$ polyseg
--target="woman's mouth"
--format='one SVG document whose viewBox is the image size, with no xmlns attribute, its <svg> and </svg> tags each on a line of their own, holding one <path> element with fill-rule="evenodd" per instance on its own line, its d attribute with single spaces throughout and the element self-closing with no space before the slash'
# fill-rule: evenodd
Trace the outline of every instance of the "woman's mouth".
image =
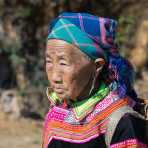
<svg viewBox="0 0 148 148">
<path fill-rule="evenodd" d="M 54 91 L 58 94 L 62 94 L 63 93 L 63 89 L 61 88 L 54 88 Z"/>
</svg>

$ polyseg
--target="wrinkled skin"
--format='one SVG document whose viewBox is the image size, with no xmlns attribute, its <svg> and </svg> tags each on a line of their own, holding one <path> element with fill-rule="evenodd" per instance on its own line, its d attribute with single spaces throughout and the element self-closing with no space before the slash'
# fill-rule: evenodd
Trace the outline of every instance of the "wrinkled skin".
<svg viewBox="0 0 148 148">
<path fill-rule="evenodd" d="M 46 54 L 46 71 L 48 79 L 50 83 L 51 87 L 56 93 L 60 99 L 65 100 L 63 99 L 68 99 L 72 100 L 85 98 L 89 96 L 89 94 L 93 81 L 96 71 L 96 66 L 95 62 L 91 60 L 75 46 L 62 40 L 55 39 L 51 39 L 47 41 L 47 46 L 45 56 Z"/>
</svg>

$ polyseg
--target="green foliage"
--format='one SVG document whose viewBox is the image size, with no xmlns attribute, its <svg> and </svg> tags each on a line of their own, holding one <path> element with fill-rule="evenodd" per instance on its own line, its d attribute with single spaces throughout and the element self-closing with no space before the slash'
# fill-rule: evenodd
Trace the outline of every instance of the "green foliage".
<svg viewBox="0 0 148 148">
<path fill-rule="evenodd" d="M 11 53 L 9 57 L 12 62 L 13 60 L 13 62 L 15 65 L 22 64 L 26 62 L 25 58 L 22 57 L 15 53 Z"/>
<path fill-rule="evenodd" d="M 30 7 L 21 8 L 23 7 L 20 8 L 16 10 L 18 12 L 15 13 L 15 17 L 27 17 L 31 16 L 32 12 L 32 8 Z"/>
<path fill-rule="evenodd" d="M 25 57 L 20 56 L 20 50 L 19 49 L 9 48 L 0 48 L 0 53 L 6 53 L 7 54 L 9 59 L 11 62 L 12 63 L 15 65 L 22 64 L 26 62 L 26 61 Z"/>
<path fill-rule="evenodd" d="M 125 45 L 128 44 L 126 43 L 130 41 L 131 35 L 133 28 L 133 27 L 135 23 L 135 17 L 133 16 L 124 17 L 126 16 L 120 16 L 118 20 L 118 30 L 116 38 L 116 42 L 119 46 L 121 54 L 124 56 L 128 55 L 127 54 L 125 49 Z"/>
<path fill-rule="evenodd" d="M 23 97 L 27 96 L 27 93 L 25 89 L 19 89 L 18 87 L 17 91 L 17 95 Z"/>
</svg>

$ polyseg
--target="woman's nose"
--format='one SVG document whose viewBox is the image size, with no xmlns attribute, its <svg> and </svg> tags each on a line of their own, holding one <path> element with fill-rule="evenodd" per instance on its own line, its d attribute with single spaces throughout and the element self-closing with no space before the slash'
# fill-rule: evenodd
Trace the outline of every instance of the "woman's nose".
<svg viewBox="0 0 148 148">
<path fill-rule="evenodd" d="M 61 73 L 57 70 L 53 70 L 52 79 L 53 84 L 54 83 L 59 83 L 57 84 L 62 83 L 62 78 Z"/>
</svg>

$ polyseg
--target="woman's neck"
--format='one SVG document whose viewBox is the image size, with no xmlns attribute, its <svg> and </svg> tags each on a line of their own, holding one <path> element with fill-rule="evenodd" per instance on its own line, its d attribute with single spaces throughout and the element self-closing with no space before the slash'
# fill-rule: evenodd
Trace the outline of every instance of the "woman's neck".
<svg viewBox="0 0 148 148">
<path fill-rule="evenodd" d="M 90 78 L 88 82 L 81 93 L 80 94 L 77 98 L 77 100 L 81 100 L 80 101 L 84 99 L 88 98 L 94 94 L 98 89 L 98 82 L 92 82 L 94 81 L 94 77 L 90 77 Z"/>
</svg>

